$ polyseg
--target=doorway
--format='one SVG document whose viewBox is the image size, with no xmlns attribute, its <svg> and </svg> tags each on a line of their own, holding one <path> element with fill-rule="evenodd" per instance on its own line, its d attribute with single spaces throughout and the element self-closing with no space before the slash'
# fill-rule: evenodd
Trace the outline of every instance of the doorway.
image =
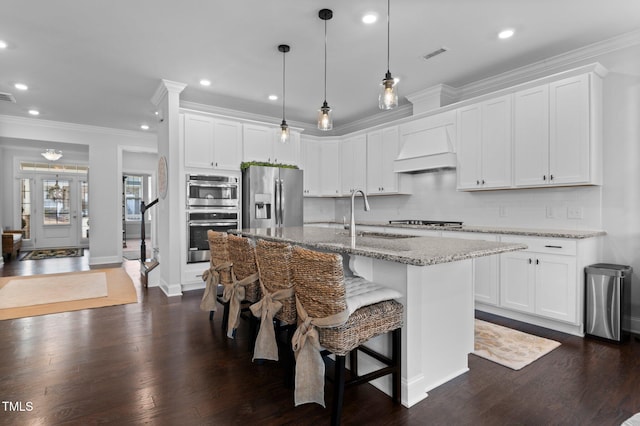
<svg viewBox="0 0 640 426">
<path fill-rule="evenodd" d="M 89 189 L 86 176 L 66 174 L 36 174 L 29 176 L 25 176 L 20 179 L 21 209 L 21 220 L 24 237 L 29 246 L 35 249 L 40 249 L 70 247 L 89 247 L 89 219 L 88 196 Z"/>
</svg>

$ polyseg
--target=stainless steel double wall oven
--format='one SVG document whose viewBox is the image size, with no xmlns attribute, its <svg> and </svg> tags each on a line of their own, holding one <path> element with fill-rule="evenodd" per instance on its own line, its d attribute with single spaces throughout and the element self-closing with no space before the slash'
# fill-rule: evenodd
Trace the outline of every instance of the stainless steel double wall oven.
<svg viewBox="0 0 640 426">
<path fill-rule="evenodd" d="M 208 262 L 210 258 L 210 254 L 207 236 L 207 231 L 212 230 L 222 232 L 239 227 L 240 190 L 238 178 L 231 176 L 188 174 L 186 178 L 187 228 L 187 263 Z"/>
</svg>

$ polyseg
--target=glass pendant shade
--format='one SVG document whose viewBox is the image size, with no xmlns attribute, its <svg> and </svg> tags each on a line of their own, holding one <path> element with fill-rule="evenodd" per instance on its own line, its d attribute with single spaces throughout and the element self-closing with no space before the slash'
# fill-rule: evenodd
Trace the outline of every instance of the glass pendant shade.
<svg viewBox="0 0 640 426">
<path fill-rule="evenodd" d="M 327 131 L 333 129 L 332 110 L 328 105 L 326 101 L 324 101 L 322 106 L 318 111 L 318 129 L 323 131 Z"/>
<path fill-rule="evenodd" d="M 398 95 L 396 85 L 394 80 L 389 71 L 388 73 L 387 71 L 380 87 L 379 100 L 379 108 L 383 110 L 388 110 L 397 107 L 398 103 Z"/>
<path fill-rule="evenodd" d="M 280 126 L 280 130 L 279 139 L 281 143 L 287 143 L 290 137 L 290 132 L 289 127 L 286 122 L 287 121 L 283 120 Z"/>
</svg>

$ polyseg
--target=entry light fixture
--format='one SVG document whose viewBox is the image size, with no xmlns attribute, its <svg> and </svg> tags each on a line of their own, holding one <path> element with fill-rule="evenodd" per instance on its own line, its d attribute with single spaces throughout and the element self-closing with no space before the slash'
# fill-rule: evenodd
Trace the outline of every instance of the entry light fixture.
<svg viewBox="0 0 640 426">
<path fill-rule="evenodd" d="M 325 36 L 324 43 L 324 101 L 318 112 L 318 130 L 327 131 L 331 130 L 333 126 L 332 115 L 332 111 L 326 100 L 327 74 L 327 21 L 331 19 L 333 15 L 332 9 L 323 9 L 319 11 L 319 18 L 323 20 L 325 28 L 324 32 Z"/>
<path fill-rule="evenodd" d="M 390 0 L 387 0 L 387 4 L 388 8 L 387 13 L 387 71 L 382 81 L 379 96 L 379 108 L 383 110 L 389 110 L 398 106 L 398 98 L 396 81 L 395 81 L 390 72 Z"/>
<path fill-rule="evenodd" d="M 57 150 L 53 149 L 44 149 L 46 150 L 40 154 L 46 159 L 50 161 L 56 161 L 62 157 L 62 151 Z"/>
<path fill-rule="evenodd" d="M 286 93 L 285 88 L 286 66 L 285 59 L 286 53 L 290 51 L 290 45 L 283 44 L 278 46 L 278 51 L 282 52 L 283 62 L 283 76 L 282 107 L 283 110 L 282 115 L 282 121 L 280 127 L 280 142 L 284 143 L 288 142 L 290 136 L 290 132 L 289 127 L 286 122 L 285 115 L 285 103 Z"/>
</svg>

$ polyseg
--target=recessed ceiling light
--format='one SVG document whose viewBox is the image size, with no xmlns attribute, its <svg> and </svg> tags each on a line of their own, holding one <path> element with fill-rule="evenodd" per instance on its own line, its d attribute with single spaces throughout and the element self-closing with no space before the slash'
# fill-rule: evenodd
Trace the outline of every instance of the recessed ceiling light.
<svg viewBox="0 0 640 426">
<path fill-rule="evenodd" d="M 268 99 L 272 101 L 274 101 L 278 100 L 278 96 L 273 94 L 272 94 L 268 96 Z"/>
<path fill-rule="evenodd" d="M 6 49 L 8 46 L 7 42 L 6 42 L 2 40 L 0 40 L 0 49 Z"/>
<path fill-rule="evenodd" d="M 513 36 L 515 32 L 513 29 L 503 29 L 498 35 L 499 38 L 502 39 L 507 39 Z"/>
<path fill-rule="evenodd" d="M 211 81 L 206 79 L 201 79 L 200 82 L 201 85 L 207 87 L 211 85 Z"/>
<path fill-rule="evenodd" d="M 28 90 L 28 86 L 25 84 L 21 83 L 17 83 L 13 86 L 17 89 L 20 90 Z"/>
<path fill-rule="evenodd" d="M 366 13 L 362 18 L 362 22 L 366 24 L 372 24 L 376 22 L 378 18 L 377 14 L 373 13 Z"/>
<path fill-rule="evenodd" d="M 139 127 L 143 130 L 149 130 L 149 126 L 147 124 L 143 124 Z"/>
<path fill-rule="evenodd" d="M 39 111 L 34 109 L 30 109 L 28 112 L 29 114 L 34 116 L 38 116 L 40 113 Z"/>
</svg>

